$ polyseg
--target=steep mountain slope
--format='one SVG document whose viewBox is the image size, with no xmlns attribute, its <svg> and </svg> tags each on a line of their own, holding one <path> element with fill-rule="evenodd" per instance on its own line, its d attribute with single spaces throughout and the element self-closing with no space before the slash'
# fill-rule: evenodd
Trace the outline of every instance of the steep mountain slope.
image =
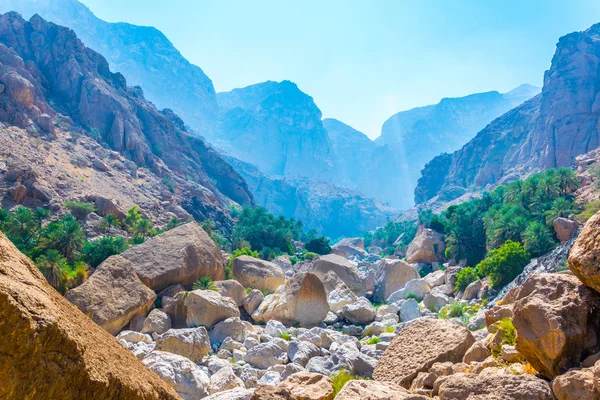
<svg viewBox="0 0 600 400">
<path fill-rule="evenodd" d="M 97 194 L 103 194 L 103 186 L 93 187 L 84 185 L 71 193 L 75 180 L 92 179 L 92 175 L 81 175 L 58 167 L 58 163 L 73 159 L 73 163 L 89 169 L 94 161 L 94 168 L 113 176 L 115 187 L 121 182 L 121 197 L 127 198 L 137 191 L 129 187 L 148 184 L 158 191 L 168 186 L 174 194 L 161 197 L 172 197 L 171 202 L 161 206 L 185 204 L 191 213 L 203 218 L 213 218 L 226 225 L 230 224 L 224 211 L 232 199 L 241 204 L 252 204 L 252 197 L 244 181 L 226 161 L 199 139 L 188 134 L 180 118 L 169 110 L 159 111 L 144 98 L 140 87 L 128 88 L 124 76 L 110 72 L 107 62 L 102 56 L 82 44 L 71 30 L 46 21 L 37 15 L 28 22 L 15 12 L 0 16 L 0 90 L 0 121 L 15 126 L 16 132 L 11 135 L 3 128 L 8 149 L 3 170 L 9 170 L 17 164 L 37 155 L 41 160 L 34 158 L 34 163 L 42 162 L 39 170 L 34 173 L 41 181 L 51 185 L 46 191 L 59 194 L 59 200 L 86 194 L 84 190 L 95 190 Z M 140 178 L 137 173 L 138 168 L 144 170 L 143 176 L 151 175 L 150 181 L 127 182 L 126 178 L 116 172 L 120 169 L 131 171 L 134 179 Z M 56 157 L 64 150 L 66 154 L 53 162 L 49 158 L 56 143 Z M 29 189 L 35 199 L 48 201 L 52 196 L 36 196 L 32 185 Z M 76 144 L 82 144 L 81 153 L 77 152 Z M 112 183 L 109 177 L 104 182 L 108 187 Z M 102 148 L 101 144 L 116 151 L 112 152 Z M 84 133 L 91 138 L 78 139 Z M 67 177 L 53 175 L 59 171 Z"/>
<path fill-rule="evenodd" d="M 300 178 L 292 178 L 268 176 L 262 173 L 252 165 L 233 158 L 227 159 L 244 178 L 248 184 L 257 203 L 275 214 L 294 218 L 302 221 L 307 228 L 313 228 L 323 234 L 335 239 L 342 236 L 349 237 L 360 235 L 386 223 L 397 215 L 397 211 L 374 199 L 367 197 L 361 193 L 326 182 Z"/>
<path fill-rule="evenodd" d="M 415 192 L 415 202 L 420 203 L 426 201 L 448 188 L 455 187 L 467 188 L 471 186 L 481 188 L 524 176 L 534 171 L 555 167 L 573 165 L 577 156 L 588 152 L 600 146 L 599 118 L 600 111 L 600 23 L 585 31 L 573 33 L 560 38 L 550 69 L 545 73 L 543 90 L 541 94 L 495 120 L 461 149 L 450 155 L 444 155 L 434 158 L 425 168 Z"/>
<path fill-rule="evenodd" d="M 37 13 L 47 20 L 73 29 L 85 45 L 106 57 L 112 70 L 119 71 L 124 75 L 130 84 L 143 87 L 147 98 L 161 108 L 171 108 L 178 114 L 196 131 L 207 138 L 211 136 L 217 116 L 217 105 L 215 92 L 212 82 L 200 68 L 188 62 L 162 33 L 153 27 L 145 27 L 124 23 L 108 23 L 99 19 L 84 5 L 76 0 L 0 0 L 0 12 L 17 11 L 27 19 Z"/>
<path fill-rule="evenodd" d="M 316 179 L 328 179 L 332 177 L 332 166 L 330 162 L 330 146 L 327 135 L 321 121 L 321 112 L 314 103 L 312 98 L 299 90 L 295 84 L 289 81 L 275 82 L 270 81 L 223 93 L 217 94 L 220 109 L 218 137 L 215 141 L 215 145 L 240 160 L 256 165 L 264 173 L 270 175 L 306 177 Z"/>
<path fill-rule="evenodd" d="M 522 85 L 508 93 L 502 94 L 496 91 L 471 95 L 459 98 L 445 98 L 435 105 L 421 107 L 395 114 L 384 123 L 381 136 L 374 141 L 378 144 L 389 147 L 385 157 L 394 157 L 396 168 L 401 168 L 404 176 L 393 175 L 391 170 L 381 172 L 390 174 L 386 178 L 386 182 L 393 182 L 394 186 L 406 188 L 406 191 L 397 191 L 394 197 L 387 200 L 396 205 L 400 202 L 404 208 L 413 205 L 409 193 L 416 185 L 422 169 L 428 161 L 439 154 L 457 150 L 470 140 L 480 130 L 497 117 L 539 93 L 539 88 L 528 85 Z"/>
<path fill-rule="evenodd" d="M 376 147 L 375 143 L 364 134 L 336 119 L 323 119 L 323 125 L 328 135 L 331 146 L 331 157 L 336 177 L 336 182 L 340 185 L 352 188 L 357 189 L 362 187 L 361 182 L 365 180 L 366 167 L 369 163 L 372 154 Z"/>
</svg>

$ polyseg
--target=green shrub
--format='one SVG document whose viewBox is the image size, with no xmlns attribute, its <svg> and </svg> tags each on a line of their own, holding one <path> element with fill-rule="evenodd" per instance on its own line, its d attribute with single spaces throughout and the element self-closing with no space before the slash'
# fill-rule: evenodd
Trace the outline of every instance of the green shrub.
<svg viewBox="0 0 600 400">
<path fill-rule="evenodd" d="M 488 257 L 478 264 L 477 269 L 481 275 L 489 277 L 492 288 L 499 290 L 519 275 L 530 260 L 529 255 L 519 242 L 507 241 L 499 248 L 491 251 Z"/>
<path fill-rule="evenodd" d="M 92 203 L 80 202 L 68 201 L 63 204 L 70 212 L 74 216 L 79 220 L 86 219 L 87 215 L 95 211 L 95 207 Z"/>
<path fill-rule="evenodd" d="M 415 299 L 419 304 L 422 300 L 422 299 L 418 297 L 415 293 L 409 292 L 405 297 L 406 300 L 413 299 Z"/>
<path fill-rule="evenodd" d="M 307 260 L 312 260 L 317 257 L 318 257 L 318 254 L 311 252 L 306 252 L 304 255 L 304 259 Z"/>
<path fill-rule="evenodd" d="M 516 330 L 513 324 L 511 319 L 506 317 L 500 320 L 499 325 L 499 330 L 502 330 L 504 334 L 504 338 L 503 339 L 502 344 L 511 345 L 515 345 L 516 337 Z"/>
<path fill-rule="evenodd" d="M 583 210 L 581 213 L 576 216 L 576 218 L 579 222 L 584 223 L 590 218 L 597 213 L 600 212 L 600 200 L 595 200 L 585 205 Z"/>
<path fill-rule="evenodd" d="M 164 176 L 161 180 L 161 181 L 168 189 L 171 193 L 174 193 L 177 187 L 177 183 L 176 182 L 172 177 L 168 176 Z"/>
<path fill-rule="evenodd" d="M 381 342 L 381 339 L 379 337 L 375 336 L 374 336 L 370 338 L 365 342 L 367 345 L 371 345 L 376 344 Z"/>
<path fill-rule="evenodd" d="M 463 305 L 459 303 L 454 303 L 449 306 L 448 313 L 447 312 L 448 317 L 453 318 L 458 318 L 464 315 L 465 310 Z"/>
<path fill-rule="evenodd" d="M 284 332 L 280 334 L 280 338 L 287 341 L 290 341 L 292 338 L 291 334 L 287 333 L 288 332 Z"/>
<path fill-rule="evenodd" d="M 457 273 L 456 278 L 455 288 L 455 292 L 460 292 L 464 291 L 469 284 L 476 281 L 480 278 L 476 269 L 471 267 L 465 267 Z"/>
<path fill-rule="evenodd" d="M 310 240 L 305 246 L 305 249 L 309 252 L 316 253 L 320 255 L 325 255 L 330 253 L 331 249 L 330 244 L 330 240 L 325 237 L 321 237 Z"/>
<path fill-rule="evenodd" d="M 212 280 L 208 277 L 202 277 L 196 281 L 193 285 L 193 290 L 209 290 L 216 291 L 218 290 L 216 286 Z"/>
<path fill-rule="evenodd" d="M 346 370 L 342 369 L 335 374 L 334 374 L 330 377 L 333 382 L 334 392 L 334 397 L 338 394 L 346 383 L 352 380 L 358 379 L 354 376 L 349 374 Z"/>
</svg>

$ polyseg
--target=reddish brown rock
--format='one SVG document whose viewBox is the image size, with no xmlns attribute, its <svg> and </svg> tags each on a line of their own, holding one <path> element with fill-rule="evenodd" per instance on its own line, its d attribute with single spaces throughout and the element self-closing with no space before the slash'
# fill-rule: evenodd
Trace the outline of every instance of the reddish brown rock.
<svg viewBox="0 0 600 400">
<path fill-rule="evenodd" d="M 299 372 L 289 376 L 286 380 L 273 387 L 263 385 L 258 387 L 251 398 L 251 400 L 332 400 L 334 397 L 333 383 L 330 378 L 320 374 L 305 372 Z"/>
<path fill-rule="evenodd" d="M 389 382 L 384 382 L 360 380 L 354 380 L 346 383 L 334 399 L 339 400 L 426 400 L 430 398 L 428 397 L 412 393 L 400 386 Z"/>
<path fill-rule="evenodd" d="M 516 350 L 523 355 L 532 366 L 550 379 L 579 364 L 583 357 L 598 351 L 598 335 L 600 331 L 600 294 L 582 284 L 575 276 L 568 274 L 533 274 L 516 290 L 513 314 L 513 323 L 517 331 Z"/>
<path fill-rule="evenodd" d="M 0 398 L 5 399 L 75 400 L 84 399 L 122 399 L 127 400 L 180 399 L 174 391 L 140 363 L 131 352 L 123 347 L 107 332 L 98 326 L 49 286 L 44 278 L 32 262 L 15 248 L 4 235 L 0 234 L 0 333 L 4 339 L 0 343 Z"/>
<path fill-rule="evenodd" d="M 570 251 L 568 263 L 569 269 L 586 285 L 600 292 L 600 213 L 597 213 L 587 221 L 585 225 Z"/>
<path fill-rule="evenodd" d="M 572 370 L 555 378 L 552 383 L 552 389 L 554 394 L 558 400 L 596 399 L 600 398 L 600 391 L 597 390 L 594 384 L 594 375 L 590 369 L 585 369 L 581 370 Z"/>
<path fill-rule="evenodd" d="M 447 377 L 439 388 L 439 400 L 463 400 L 465 399 L 474 400 L 551 400 L 555 399 L 548 383 L 543 380 L 527 374 L 521 375 L 485 373 L 483 374 L 458 374 Z"/>
</svg>

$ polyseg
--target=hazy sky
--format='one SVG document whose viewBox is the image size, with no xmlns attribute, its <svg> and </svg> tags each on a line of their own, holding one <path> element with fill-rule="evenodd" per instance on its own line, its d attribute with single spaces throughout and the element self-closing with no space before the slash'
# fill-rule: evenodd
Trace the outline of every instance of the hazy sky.
<svg viewBox="0 0 600 400">
<path fill-rule="evenodd" d="M 454 97 L 491 90 L 507 91 L 524 82 L 541 86 L 544 72 L 549 66 L 558 38 L 573 31 L 585 29 L 600 20 L 600 2 L 596 0 L 501 0 L 406 1 L 398 0 L 297 0 L 253 0 L 81 0 L 100 18 L 113 22 L 122 21 L 140 25 L 151 25 L 160 29 L 191 62 L 201 67 L 212 80 L 217 91 L 225 91 L 263 81 L 288 79 L 297 83 L 300 89 L 312 96 L 325 117 L 337 118 L 374 138 L 379 135 L 382 123 L 395 112 L 437 102 L 444 97 Z"/>
</svg>

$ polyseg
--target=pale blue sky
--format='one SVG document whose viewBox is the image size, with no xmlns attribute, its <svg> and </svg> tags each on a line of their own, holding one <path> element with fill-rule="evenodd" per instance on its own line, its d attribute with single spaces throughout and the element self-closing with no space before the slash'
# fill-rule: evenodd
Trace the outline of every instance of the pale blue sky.
<svg viewBox="0 0 600 400">
<path fill-rule="evenodd" d="M 325 117 L 337 118 L 374 138 L 379 135 L 382 123 L 395 112 L 437 102 L 444 97 L 454 97 L 490 90 L 508 91 L 524 82 L 541 86 L 544 72 L 549 66 L 558 38 L 573 31 L 585 29 L 600 20 L 600 2 L 596 0 L 501 0 L 408 1 L 396 0 L 363 1 L 349 0 L 256 1 L 230 0 L 81 0 L 100 18 L 113 22 L 122 21 L 140 25 L 152 25 L 164 32 L 185 57 L 202 68 L 213 81 L 217 92 L 269 80 L 291 79 L 305 92 L 312 96 Z"/>
</svg>

